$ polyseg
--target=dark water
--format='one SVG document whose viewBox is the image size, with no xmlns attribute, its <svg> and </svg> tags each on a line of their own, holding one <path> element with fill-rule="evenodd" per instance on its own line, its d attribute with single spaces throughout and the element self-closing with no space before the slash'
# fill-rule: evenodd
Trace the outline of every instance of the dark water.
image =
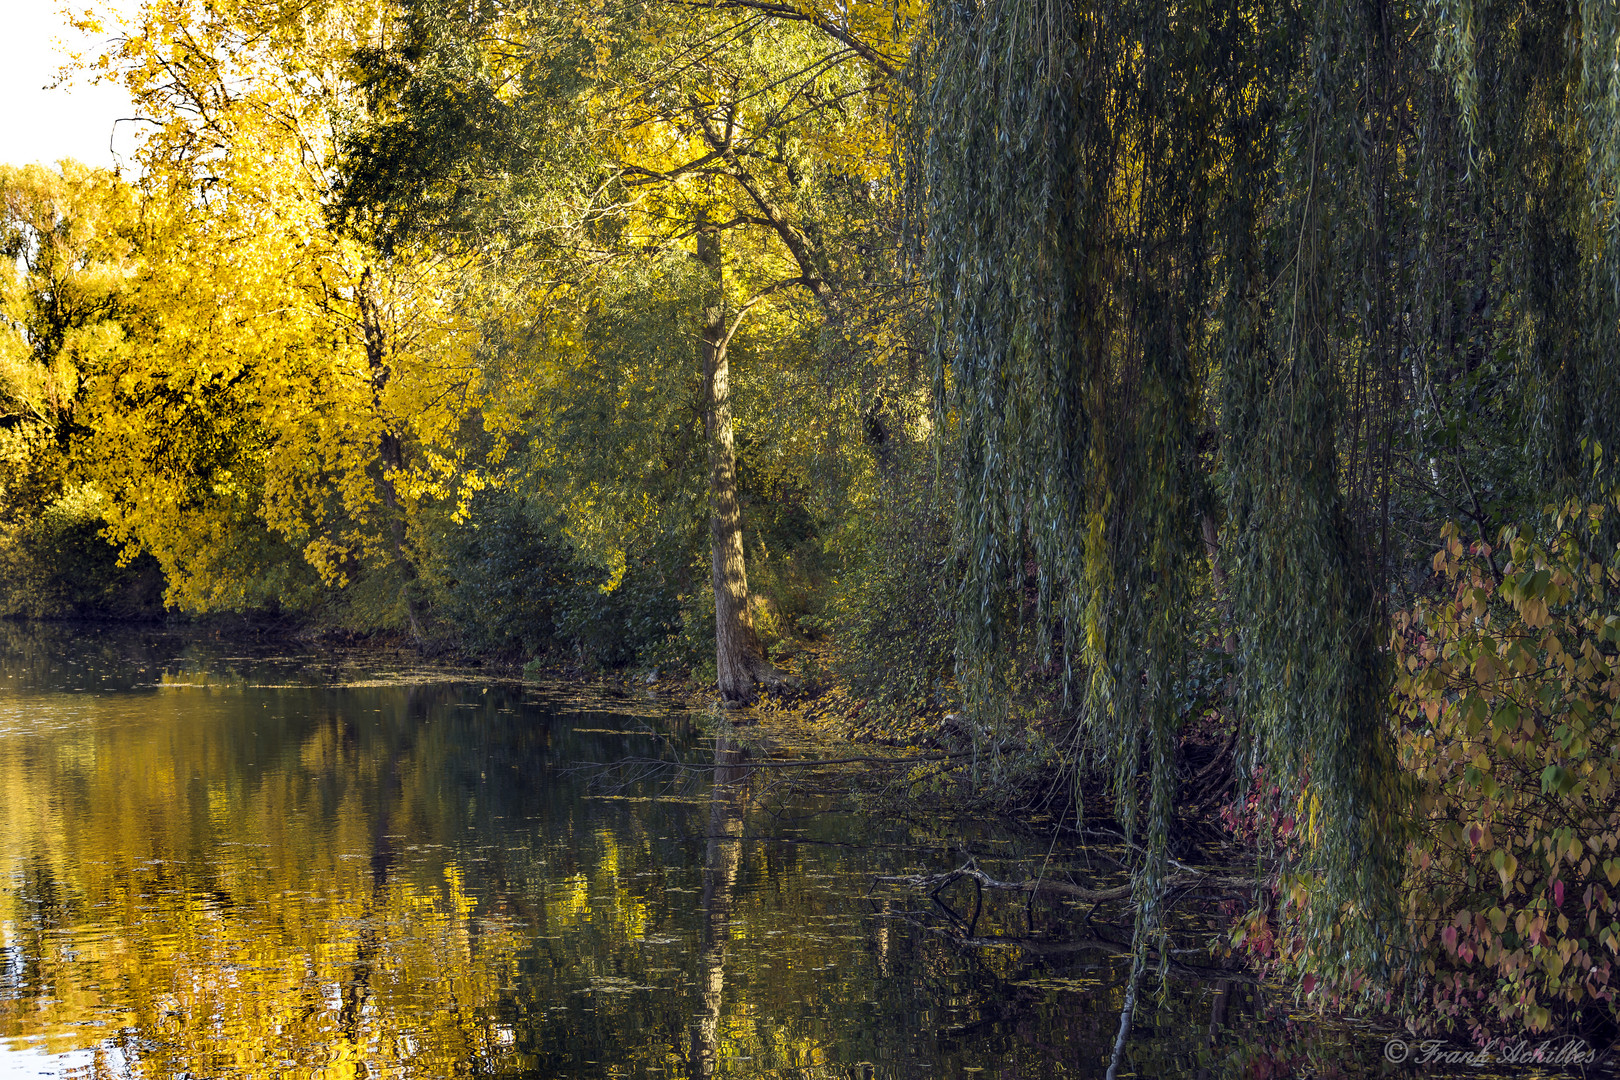
<svg viewBox="0 0 1620 1080">
<path fill-rule="evenodd" d="M 989 898 L 973 931 L 979 938 L 1039 936 L 1047 945 L 961 945 L 940 905 L 915 891 L 874 885 L 878 875 L 943 871 L 961 862 L 956 835 L 862 813 L 838 783 L 786 783 L 789 772 L 755 767 L 775 752 L 769 723 L 718 736 L 710 718 L 649 701 L 437 675 L 317 653 L 271 656 L 162 635 L 0 630 L 0 1076 L 280 1077 L 1101 1076 L 1121 1002 L 1118 960 L 1093 950 L 1066 950 L 1056 932 L 1083 921 L 1084 909 Z M 1287 1015 L 1285 997 L 1218 982 L 1178 979 L 1145 1011 L 1131 1048 L 1133 1076 L 1379 1075 L 1380 1038 Z M 1018 877 L 1047 856 L 1045 844 L 978 831 L 969 840 L 988 871 Z M 657 759 L 709 765 L 705 770 L 597 765 Z M 961 891 L 941 898 L 966 915 L 977 899 Z"/>
</svg>

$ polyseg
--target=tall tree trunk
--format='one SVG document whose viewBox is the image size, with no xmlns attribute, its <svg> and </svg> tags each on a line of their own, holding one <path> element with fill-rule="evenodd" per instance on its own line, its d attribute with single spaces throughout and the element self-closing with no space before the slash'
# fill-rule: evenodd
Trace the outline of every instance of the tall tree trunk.
<svg viewBox="0 0 1620 1080">
<path fill-rule="evenodd" d="M 709 287 L 702 314 L 701 345 L 704 373 L 706 425 L 709 450 L 712 569 L 716 619 L 716 666 L 720 695 L 727 703 L 746 703 L 754 700 L 756 679 L 764 666 L 763 655 L 751 617 L 736 480 L 735 450 L 729 393 L 728 332 L 725 318 L 722 259 L 718 234 L 705 214 L 700 218 L 696 256 L 708 271 Z"/>
<path fill-rule="evenodd" d="M 402 591 L 412 639 L 420 646 L 424 638 L 419 615 L 416 588 L 417 570 L 406 549 L 406 526 L 403 508 L 392 476 L 403 468 L 404 446 L 399 433 L 386 426 L 378 440 L 376 468 L 376 487 L 387 517 L 386 524 L 396 563 L 403 579 Z M 368 364 L 373 414 L 380 418 L 384 416 L 383 395 L 392 373 L 385 319 L 374 292 L 375 285 L 371 269 L 367 268 L 362 274 L 358 295 L 362 331 Z"/>
</svg>

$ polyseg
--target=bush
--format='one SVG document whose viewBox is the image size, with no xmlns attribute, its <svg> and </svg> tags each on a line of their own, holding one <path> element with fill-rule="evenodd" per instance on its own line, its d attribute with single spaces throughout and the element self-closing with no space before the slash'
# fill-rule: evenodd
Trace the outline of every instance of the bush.
<svg viewBox="0 0 1620 1080">
<path fill-rule="evenodd" d="M 1544 1032 L 1558 1022 L 1614 1017 L 1613 973 L 1620 942 L 1620 909 L 1612 892 L 1620 882 L 1620 709 L 1620 622 L 1611 599 L 1620 583 L 1620 559 L 1615 550 L 1594 550 L 1605 510 L 1571 507 L 1555 518 L 1555 534 L 1544 544 L 1506 530 L 1502 540 L 1508 559 L 1498 578 L 1490 548 L 1464 549 L 1452 528 L 1434 566 L 1448 585 L 1445 594 L 1398 623 L 1393 649 L 1398 667 L 1395 706 L 1401 729 L 1401 758 L 1418 783 L 1417 817 L 1423 835 L 1411 852 L 1408 876 L 1409 918 L 1418 951 L 1411 994 L 1442 1023 L 1479 1031 L 1504 1023 Z"/>
<path fill-rule="evenodd" d="M 1466 549 L 1451 526 L 1434 561 L 1440 592 L 1394 622 L 1391 652 L 1396 669 L 1392 703 L 1401 763 L 1414 789 L 1405 885 L 1407 941 L 1392 949 L 1386 1002 L 1404 1012 L 1414 1029 L 1466 1030 L 1479 1040 L 1505 1029 L 1612 1035 L 1616 1017 L 1614 977 L 1620 944 L 1620 654 L 1620 621 L 1612 602 L 1620 582 L 1620 553 L 1601 539 L 1608 510 L 1593 505 L 1548 516 L 1552 526 L 1543 540 L 1505 529 L 1497 551 L 1480 544 Z M 1275 912 L 1253 912 L 1238 934 L 1262 960 L 1339 1000 L 1386 983 L 1377 973 L 1340 971 L 1332 942 L 1308 943 L 1299 934 L 1305 909 L 1316 900 L 1310 880 L 1283 874 L 1274 890 Z M 1313 826 L 1308 798 L 1277 809 L 1282 850 L 1309 842 Z"/>
<path fill-rule="evenodd" d="M 954 700 L 955 624 L 952 611 L 950 522 L 930 479 L 900 476 L 884 486 L 883 499 L 848 526 L 842 538 L 843 569 L 834 580 L 819 626 L 829 631 L 834 641 L 832 668 L 862 703 L 863 713 L 898 720 L 946 707 Z"/>
<path fill-rule="evenodd" d="M 604 593 L 607 572 L 578 558 L 572 547 L 523 498 L 501 490 L 487 490 L 476 496 L 468 522 L 447 524 L 428 540 L 423 582 L 437 618 L 451 625 L 468 651 L 531 657 L 546 653 L 565 653 L 587 666 L 628 664 L 672 633 L 679 621 L 678 600 L 658 559 L 650 555 L 631 562 L 617 588 Z"/>
<path fill-rule="evenodd" d="M 100 497 L 90 488 L 82 487 L 68 491 L 33 515 L 16 518 L 0 530 L 0 617 L 45 618 L 154 618 L 162 615 L 163 577 L 153 557 L 144 554 L 121 567 L 117 549 L 105 539 Z"/>
</svg>

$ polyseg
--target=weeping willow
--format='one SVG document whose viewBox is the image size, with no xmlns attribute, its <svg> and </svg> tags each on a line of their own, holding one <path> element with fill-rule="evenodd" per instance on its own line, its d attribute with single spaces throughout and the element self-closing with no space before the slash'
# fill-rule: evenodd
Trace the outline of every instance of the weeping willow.
<svg viewBox="0 0 1620 1080">
<path fill-rule="evenodd" d="M 917 59 L 916 119 L 906 146 L 936 318 L 936 397 L 961 459 L 957 522 L 965 569 L 958 589 L 959 662 L 970 706 L 989 718 L 1005 707 L 1007 658 L 1022 635 L 1035 634 L 1061 665 L 1084 752 L 1110 767 L 1118 816 L 1145 853 L 1137 870 L 1138 945 L 1157 933 L 1176 788 L 1176 753 L 1196 596 L 1211 574 L 1203 537 L 1216 537 L 1235 647 L 1243 764 L 1298 799 L 1313 840 L 1308 871 L 1320 887 L 1311 947 L 1342 970 L 1386 974 L 1409 960 L 1395 913 L 1406 809 L 1386 711 L 1388 611 L 1421 585 L 1441 520 L 1470 521 L 1481 538 L 1558 497 L 1613 490 L 1620 317 L 1620 42 L 1612 3 L 1350 2 L 1161 3 L 1156 0 L 949 0 L 933 7 Z M 1020 599 L 1032 568 L 1040 600 L 1032 621 Z"/>
</svg>

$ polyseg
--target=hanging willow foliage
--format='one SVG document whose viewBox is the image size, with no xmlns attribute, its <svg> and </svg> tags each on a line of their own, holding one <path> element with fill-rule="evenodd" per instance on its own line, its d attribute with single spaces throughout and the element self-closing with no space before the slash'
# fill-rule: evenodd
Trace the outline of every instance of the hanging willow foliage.
<svg viewBox="0 0 1620 1080">
<path fill-rule="evenodd" d="M 1236 638 L 1245 766 L 1262 769 L 1310 813 L 1315 879 L 1326 895 L 1312 945 L 1341 971 L 1388 971 L 1409 958 L 1394 913 L 1406 810 L 1388 720 L 1387 611 L 1421 582 L 1442 520 L 1469 520 L 1482 536 L 1560 496 L 1613 488 L 1620 318 L 1620 78 L 1615 5 L 1591 0 L 1573 6 L 1473 1 L 1164 3 L 1153 0 L 948 0 L 934 7 L 916 59 L 918 107 L 906 141 L 919 241 L 937 307 L 937 404 L 961 456 L 957 525 L 966 568 L 958 596 L 962 682 L 982 718 L 1004 709 L 1007 659 L 1020 634 L 1035 633 L 1062 661 L 1086 749 L 1111 767 L 1119 816 L 1148 852 L 1138 872 L 1139 942 L 1155 930 L 1174 799 L 1180 686 L 1194 649 L 1192 603 L 1207 574 L 1200 526 L 1216 525 Z M 1041 617 L 1022 620 L 1020 599 L 1029 566 L 1037 578 Z"/>
</svg>

